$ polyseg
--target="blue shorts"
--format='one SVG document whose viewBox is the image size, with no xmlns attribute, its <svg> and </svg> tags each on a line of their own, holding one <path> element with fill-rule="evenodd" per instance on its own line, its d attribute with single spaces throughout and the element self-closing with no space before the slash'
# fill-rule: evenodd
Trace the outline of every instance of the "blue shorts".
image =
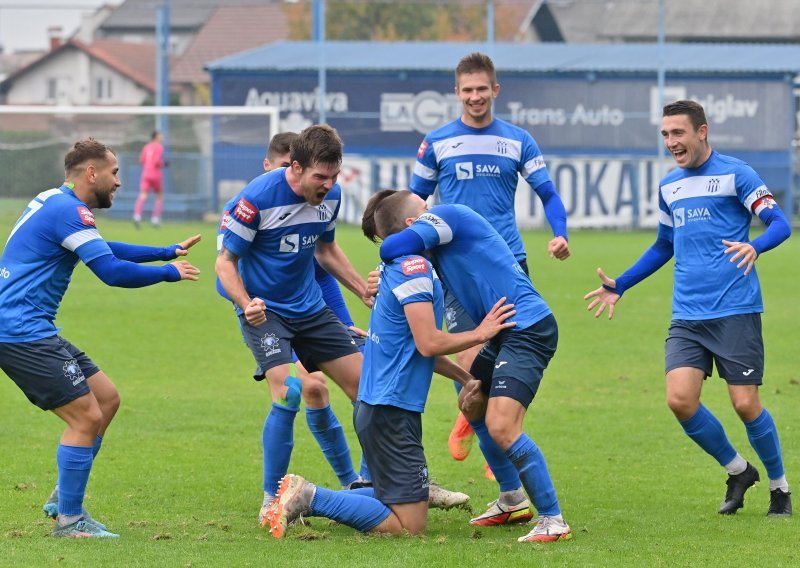
<svg viewBox="0 0 800 568">
<path fill-rule="evenodd" d="M 354 414 L 354 426 L 369 469 L 375 498 L 387 505 L 405 503 L 427 502 L 429 493 L 429 481 L 427 464 L 422 444 L 422 431 L 421 414 L 397 407 L 384 405 L 371 405 L 358 400 Z"/>
<path fill-rule="evenodd" d="M 551 314 L 526 329 L 517 330 L 513 328 L 502 332 L 487 342 L 477 356 L 470 370 L 473 375 L 482 382 L 482 391 L 490 397 L 508 397 L 518 401 L 527 409 L 537 392 L 545 370 L 556 351 L 558 339 L 558 329 L 555 317 Z"/>
<path fill-rule="evenodd" d="M 764 350 L 761 317 L 760 313 L 750 313 L 705 320 L 672 320 L 665 345 L 665 374 L 677 368 L 686 367 L 698 368 L 704 372 L 707 377 L 712 375 L 712 363 L 716 366 L 718 374 L 729 384 L 740 385 L 762 385 L 764 369 Z"/>
<path fill-rule="evenodd" d="M 239 316 L 242 334 L 257 363 L 254 379 L 263 380 L 268 369 L 284 364 L 291 364 L 298 359 L 309 372 L 319 371 L 319 364 L 359 352 L 358 344 L 350 337 L 350 332 L 328 307 L 312 315 L 302 318 L 286 318 L 267 309 L 267 321 L 257 328 L 249 324 L 243 314 Z M 293 349 L 297 356 L 296 360 L 293 356 Z"/>
<path fill-rule="evenodd" d="M 447 331 L 451 333 L 457 333 L 474 330 L 478 325 L 466 312 L 464 308 L 454 295 L 444 288 L 444 304 L 445 308 L 444 315 Z M 529 276 L 529 272 L 526 260 L 522 259 L 519 264 L 525 274 Z"/>
<path fill-rule="evenodd" d="M 33 404 L 44 410 L 51 410 L 61 407 L 90 392 L 86 379 L 99 372 L 99 369 L 87 355 L 62 337 L 56 335 L 36 341 L 20 343 L 0 343 L 0 367 L 18 386 Z"/>
</svg>

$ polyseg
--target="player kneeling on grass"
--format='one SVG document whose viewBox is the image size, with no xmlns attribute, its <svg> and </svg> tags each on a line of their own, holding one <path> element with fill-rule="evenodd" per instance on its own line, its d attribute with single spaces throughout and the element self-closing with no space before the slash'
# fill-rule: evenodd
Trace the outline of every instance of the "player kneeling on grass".
<svg viewBox="0 0 800 568">
<path fill-rule="evenodd" d="M 120 398 L 115 386 L 85 353 L 59 335 L 53 322 L 75 266 L 81 260 L 107 285 L 123 287 L 142 287 L 166 281 L 197 280 L 199 271 L 185 260 L 162 266 L 140 266 L 136 263 L 173 259 L 187 254 L 189 248 L 200 240 L 199 234 L 179 244 L 161 248 L 106 242 L 97 231 L 91 208 L 109 208 L 119 185 L 117 157 L 110 148 L 91 138 L 76 142 L 65 157 L 66 182 L 59 187 L 41 193 L 32 200 L 12 229 L 0 262 L 0 367 L 19 387 L 31 402 L 44 410 L 50 410 L 67 423 L 56 453 L 59 480 L 43 511 L 57 520 L 52 536 L 73 538 L 117 537 L 83 508 L 85 490 L 94 459 L 100 449 L 103 437 L 119 406 Z"/>
<path fill-rule="evenodd" d="M 444 356 L 485 342 L 503 330 L 516 325 L 506 320 L 515 314 L 513 306 L 500 299 L 475 330 L 459 334 L 448 334 L 441 331 L 444 307 L 442 286 L 430 262 L 422 256 L 402 256 L 383 266 L 378 293 L 372 312 L 354 422 L 372 477 L 373 487 L 347 491 L 334 491 L 317 486 L 296 475 L 288 475 L 282 480 L 277 497 L 267 514 L 272 535 L 281 539 L 289 523 L 301 515 L 323 516 L 365 532 L 396 534 L 418 534 L 426 529 L 429 494 L 428 468 L 422 445 L 421 414 L 424 409 L 434 370 L 462 384 L 466 384 L 472 379 L 471 375 Z M 369 202 L 362 226 L 367 237 L 374 241 L 403 227 L 395 227 L 392 215 L 373 214 L 374 202 Z"/>
</svg>

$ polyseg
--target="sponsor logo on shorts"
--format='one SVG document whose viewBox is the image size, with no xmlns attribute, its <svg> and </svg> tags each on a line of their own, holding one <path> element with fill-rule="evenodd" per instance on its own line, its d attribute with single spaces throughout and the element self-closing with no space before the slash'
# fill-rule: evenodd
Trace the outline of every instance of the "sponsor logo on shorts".
<svg viewBox="0 0 800 568">
<path fill-rule="evenodd" d="M 279 341 L 278 337 L 274 334 L 270 333 L 265 335 L 260 341 L 261 346 L 264 351 L 267 357 L 283 352 L 282 351 L 279 346 Z"/>
<path fill-rule="evenodd" d="M 748 369 L 747 371 L 743 371 L 742 373 L 744 376 L 748 376 L 754 372 L 754 369 Z"/>
<path fill-rule="evenodd" d="M 421 159 L 424 155 L 428 147 L 428 145 L 427 141 L 423 140 L 418 149 L 417 157 Z"/>
<path fill-rule="evenodd" d="M 10 278 L 11 274 L 9 270 L 5 267 L 0 267 L 0 278 L 6 279 Z"/>
<path fill-rule="evenodd" d="M 507 364 L 507 361 L 501 361 L 496 364 L 495 363 L 495 368 L 498 369 L 504 365 Z"/>
<path fill-rule="evenodd" d="M 456 309 L 452 308 L 446 308 L 444 315 L 445 321 L 447 325 L 448 330 L 452 330 L 457 326 L 456 315 Z"/>
<path fill-rule="evenodd" d="M 80 383 L 85 380 L 83 373 L 75 359 L 72 359 L 65 362 L 63 366 L 63 371 L 66 378 L 71 381 L 73 386 L 76 386 Z"/>
<path fill-rule="evenodd" d="M 427 273 L 428 271 L 427 262 L 422 258 L 418 257 L 402 261 L 401 266 L 403 274 L 407 276 L 419 273 Z"/>
<path fill-rule="evenodd" d="M 244 223 L 247 224 L 251 223 L 255 218 L 257 211 L 256 207 L 243 198 L 238 203 L 234 211 L 233 216 Z"/>
<path fill-rule="evenodd" d="M 83 224 L 89 226 L 96 226 L 95 219 L 92 212 L 87 208 L 82 206 L 78 206 L 77 210 Z"/>
<path fill-rule="evenodd" d="M 427 464 L 419 466 L 419 470 L 418 474 L 422 481 L 421 487 L 425 488 L 430 486 L 429 476 Z"/>
</svg>

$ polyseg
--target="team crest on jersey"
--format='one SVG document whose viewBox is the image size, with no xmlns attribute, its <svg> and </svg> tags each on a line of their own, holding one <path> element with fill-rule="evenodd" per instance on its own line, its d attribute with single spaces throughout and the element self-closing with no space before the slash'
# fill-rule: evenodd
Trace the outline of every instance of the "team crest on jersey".
<svg viewBox="0 0 800 568">
<path fill-rule="evenodd" d="M 83 206 L 78 206 L 77 210 L 83 224 L 89 226 L 96 226 L 95 219 L 91 210 Z"/>
<path fill-rule="evenodd" d="M 425 488 L 430 486 L 428 468 L 426 464 L 418 466 L 419 472 L 418 470 L 418 475 L 421 479 L 421 487 Z"/>
<path fill-rule="evenodd" d="M 71 381 L 74 387 L 86 379 L 85 378 L 81 369 L 74 358 L 65 362 L 63 366 L 63 371 L 66 378 Z"/>
<path fill-rule="evenodd" d="M 404 275 L 408 276 L 419 273 L 427 273 L 428 269 L 426 261 L 422 258 L 418 257 L 416 258 L 409 259 L 402 261 L 401 266 Z"/>
<path fill-rule="evenodd" d="M 426 140 L 423 140 L 418 149 L 417 157 L 421 159 L 424 155 L 428 147 L 428 144 Z"/>
<path fill-rule="evenodd" d="M 243 198 L 238 203 L 232 215 L 245 224 L 251 223 L 255 218 L 257 211 L 256 207 Z"/>
<path fill-rule="evenodd" d="M 261 346 L 264 350 L 266 357 L 282 352 L 279 346 L 279 341 L 278 337 L 274 334 L 270 333 L 265 335 L 260 341 Z"/>
</svg>

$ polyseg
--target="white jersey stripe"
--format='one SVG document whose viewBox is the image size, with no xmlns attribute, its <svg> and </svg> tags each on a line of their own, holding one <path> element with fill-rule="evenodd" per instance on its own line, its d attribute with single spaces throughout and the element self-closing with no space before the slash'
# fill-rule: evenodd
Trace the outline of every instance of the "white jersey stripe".
<svg viewBox="0 0 800 568">
<path fill-rule="evenodd" d="M 434 143 L 433 148 L 438 162 L 448 158 L 456 158 L 473 155 L 492 156 L 511 159 L 518 162 L 521 158 L 522 150 L 521 141 L 494 135 L 482 134 L 484 135 L 464 135 L 448 138 Z"/>
<path fill-rule="evenodd" d="M 299 225 L 309 223 L 330 222 L 338 205 L 339 201 L 335 200 L 325 200 L 318 206 L 313 206 L 307 203 L 278 206 L 273 208 L 262 210 L 260 212 L 261 221 L 257 230 L 266 230 Z"/>
<path fill-rule="evenodd" d="M 401 302 L 412 295 L 423 293 L 433 294 L 433 280 L 428 278 L 420 277 L 407 281 L 391 290 L 399 302 Z"/>
<path fill-rule="evenodd" d="M 668 214 L 660 209 L 659 208 L 658 217 L 658 222 L 661 224 L 669 227 L 673 227 L 673 221 L 671 215 Z"/>
<path fill-rule="evenodd" d="M 248 228 L 239 223 L 236 219 L 232 217 L 226 228 L 244 240 L 248 242 L 253 242 L 257 231 L 253 229 Z"/>
<path fill-rule="evenodd" d="M 413 173 L 423 179 L 433 181 L 437 180 L 438 176 L 438 170 L 430 168 L 421 163 L 422 162 L 417 161 L 414 166 Z"/>
<path fill-rule="evenodd" d="M 527 178 L 535 172 L 547 167 L 546 166 L 543 155 L 539 155 L 524 164 L 523 169 L 521 173 L 523 178 Z"/>
<path fill-rule="evenodd" d="M 429 212 L 427 212 L 418 218 L 418 221 L 422 221 L 431 225 L 437 233 L 439 238 L 439 244 L 442 245 L 450 243 L 453 238 L 452 228 L 439 216 Z"/>
<path fill-rule="evenodd" d="M 684 178 L 661 187 L 661 193 L 664 200 L 669 207 L 675 202 L 682 199 L 698 197 L 736 197 L 735 174 L 725 174 L 717 176 L 696 176 Z"/>
<path fill-rule="evenodd" d="M 82 245 L 90 241 L 100 239 L 102 238 L 96 229 L 86 229 L 88 230 L 79 231 L 68 236 L 62 241 L 61 246 L 73 252 Z"/>
<path fill-rule="evenodd" d="M 773 197 L 771 193 L 765 185 L 761 185 L 754 191 L 748 195 L 744 202 L 745 207 L 751 212 L 754 204 L 757 200 L 767 196 Z"/>
</svg>

